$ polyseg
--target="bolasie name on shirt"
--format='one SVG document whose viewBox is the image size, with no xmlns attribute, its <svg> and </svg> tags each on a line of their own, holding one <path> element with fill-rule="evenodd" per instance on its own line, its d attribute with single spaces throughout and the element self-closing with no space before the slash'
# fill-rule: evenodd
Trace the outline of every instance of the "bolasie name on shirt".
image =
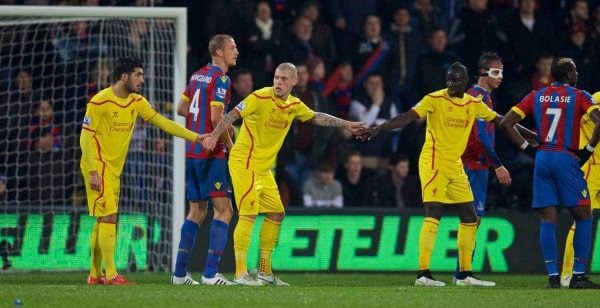
<svg viewBox="0 0 600 308">
<path fill-rule="evenodd" d="M 206 83 L 210 83 L 212 80 L 212 78 L 213 77 L 200 74 L 194 74 L 191 78 L 190 77 L 191 81 L 196 81 Z"/>
<path fill-rule="evenodd" d="M 557 103 L 571 103 L 571 96 L 566 96 L 548 95 L 543 95 L 539 97 L 539 102 L 544 103 L 544 102 Z"/>
</svg>

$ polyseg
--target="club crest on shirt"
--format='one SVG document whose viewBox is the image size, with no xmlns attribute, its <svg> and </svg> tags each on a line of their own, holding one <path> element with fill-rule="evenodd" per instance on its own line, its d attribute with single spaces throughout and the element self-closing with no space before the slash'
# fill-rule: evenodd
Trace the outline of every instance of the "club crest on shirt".
<svg viewBox="0 0 600 308">
<path fill-rule="evenodd" d="M 83 125 L 87 126 L 91 126 L 92 119 L 88 116 L 84 116 L 83 123 Z"/>
<path fill-rule="evenodd" d="M 228 79 L 226 75 L 221 76 L 220 78 L 222 82 L 223 83 L 227 82 L 227 78 Z"/>
</svg>

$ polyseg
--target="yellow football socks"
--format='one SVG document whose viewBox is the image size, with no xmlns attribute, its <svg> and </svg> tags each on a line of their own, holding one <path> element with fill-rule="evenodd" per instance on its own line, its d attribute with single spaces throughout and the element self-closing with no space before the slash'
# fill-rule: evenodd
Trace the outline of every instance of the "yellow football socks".
<svg viewBox="0 0 600 308">
<path fill-rule="evenodd" d="M 277 241 L 279 234 L 281 226 L 281 222 L 279 222 L 265 218 L 263 224 L 261 228 L 260 237 L 260 253 L 258 271 L 268 275 L 272 274 L 271 261 L 271 256 Z"/>
<path fill-rule="evenodd" d="M 114 260 L 114 254 L 116 242 L 116 223 L 111 223 L 101 222 L 99 225 L 99 232 L 98 236 L 99 246 L 101 250 L 102 255 L 102 259 L 104 262 L 106 273 L 106 279 L 109 280 L 113 278 L 117 273 Z"/>
<path fill-rule="evenodd" d="M 439 224 L 439 220 L 431 217 L 426 217 L 421 228 L 419 239 L 419 270 L 424 270 L 429 269 L 430 261 L 434 246 Z"/>
<path fill-rule="evenodd" d="M 566 239 L 563 260 L 562 273 L 561 277 L 571 276 L 574 263 L 574 249 L 573 242 L 575 230 L 575 223 L 570 228 Z"/>
<path fill-rule="evenodd" d="M 472 258 L 475 245 L 475 241 L 477 228 L 477 222 L 471 223 L 460 223 L 459 225 L 457 237 L 458 252 L 459 264 L 459 272 L 468 271 L 472 271 Z"/>
<path fill-rule="evenodd" d="M 233 234 L 234 246 L 236 269 L 235 277 L 239 278 L 247 272 L 247 258 L 248 248 L 250 244 L 251 237 L 254 224 L 254 220 L 245 216 L 239 216 L 239 218 Z"/>
<path fill-rule="evenodd" d="M 90 239 L 91 257 L 91 262 L 90 277 L 98 278 L 102 276 L 102 253 L 98 242 L 99 228 L 99 223 L 97 220 L 94 225 Z"/>
</svg>

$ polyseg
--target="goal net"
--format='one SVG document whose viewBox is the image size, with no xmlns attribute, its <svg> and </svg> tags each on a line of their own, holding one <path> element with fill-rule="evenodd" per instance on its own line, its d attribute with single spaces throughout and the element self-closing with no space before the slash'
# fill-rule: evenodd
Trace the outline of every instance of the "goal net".
<svg viewBox="0 0 600 308">
<path fill-rule="evenodd" d="M 3 267 L 18 270 L 83 270 L 89 268 L 90 259 L 89 238 L 94 221 L 88 214 L 82 177 L 79 167 L 80 156 L 79 135 L 86 104 L 96 92 L 110 85 L 113 64 L 119 57 L 132 56 L 140 58 L 144 64 L 145 82 L 142 93 L 161 114 L 174 118 L 174 106 L 185 84 L 186 24 L 186 8 L 140 8 L 3 6 L 0 12 L 0 249 Z M 184 204 L 183 163 L 183 141 L 171 137 L 139 119 L 135 129 L 122 179 L 116 257 L 118 270 L 157 270 L 170 271 L 174 253 L 172 243 L 178 243 L 179 229 L 183 219 Z"/>
</svg>

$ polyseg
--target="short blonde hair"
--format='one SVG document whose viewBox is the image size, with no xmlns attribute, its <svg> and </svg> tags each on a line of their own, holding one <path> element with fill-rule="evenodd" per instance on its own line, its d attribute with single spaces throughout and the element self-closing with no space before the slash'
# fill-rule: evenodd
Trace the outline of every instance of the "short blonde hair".
<svg viewBox="0 0 600 308">
<path fill-rule="evenodd" d="M 225 42 L 228 40 L 233 40 L 233 37 L 229 35 L 225 34 L 218 34 L 216 35 L 215 35 L 210 39 L 208 48 L 210 56 L 212 57 L 216 56 L 216 51 L 219 49 L 223 49 L 225 46 Z"/>
<path fill-rule="evenodd" d="M 279 64 L 276 69 L 284 71 L 287 70 L 291 71 L 294 78 L 297 78 L 297 69 L 295 65 L 289 62 L 285 62 L 280 64 Z"/>
</svg>

